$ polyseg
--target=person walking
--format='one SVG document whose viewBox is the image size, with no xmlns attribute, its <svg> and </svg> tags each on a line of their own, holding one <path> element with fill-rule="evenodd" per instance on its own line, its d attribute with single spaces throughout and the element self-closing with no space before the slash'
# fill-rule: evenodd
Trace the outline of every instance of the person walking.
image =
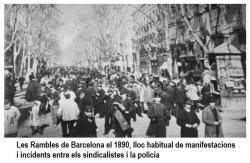
<svg viewBox="0 0 250 163">
<path fill-rule="evenodd" d="M 32 133 L 31 134 L 33 135 L 37 133 L 38 132 L 40 134 L 42 134 L 42 125 L 40 111 L 41 105 L 41 101 L 37 100 L 36 99 L 33 103 L 33 104 L 30 114 L 30 124 Z"/>
<path fill-rule="evenodd" d="M 204 109 L 202 113 L 202 121 L 205 125 L 205 137 L 224 137 L 221 125 L 222 123 L 222 118 L 218 109 L 215 105 L 215 100 L 212 96 L 210 99 L 209 105 L 206 107 Z"/>
<path fill-rule="evenodd" d="M 76 125 L 76 121 L 78 120 L 79 112 L 80 114 L 79 109 L 77 104 L 74 100 L 76 99 L 70 95 L 74 92 L 67 90 L 69 91 L 64 92 L 63 95 L 64 97 L 59 100 L 59 104 L 58 115 L 61 116 L 62 122 L 61 121 L 62 131 L 62 136 L 65 137 L 74 137 L 75 135 L 75 129 L 74 129 Z"/>
<path fill-rule="evenodd" d="M 192 101 L 188 100 L 185 103 L 185 108 L 181 110 L 180 111 L 177 118 L 177 123 L 181 128 L 181 137 L 198 137 L 198 131 L 197 129 L 200 123 L 200 121 L 197 115 L 194 110 L 191 109 L 192 103 L 193 105 Z"/>
<path fill-rule="evenodd" d="M 174 112 L 174 108 L 173 104 L 174 102 L 173 103 L 174 100 L 170 93 L 167 91 L 163 91 L 161 95 L 161 101 L 163 105 L 164 103 L 164 105 L 168 111 L 168 113 L 175 115 L 176 115 Z M 169 117 L 170 119 L 170 114 Z"/>
<path fill-rule="evenodd" d="M 104 127 L 104 131 L 103 135 L 107 135 L 110 131 L 112 126 L 111 125 L 112 116 L 112 112 L 114 105 L 113 107 L 114 98 L 113 91 L 109 90 L 108 90 L 107 94 L 104 98 L 104 120 L 105 118 Z"/>
<path fill-rule="evenodd" d="M 51 107 L 52 117 L 54 127 L 55 126 L 57 125 L 57 120 L 58 122 L 57 115 L 57 111 L 59 107 L 59 103 L 60 97 L 59 93 L 56 89 L 54 85 L 52 85 L 51 88 L 51 92 L 49 100 L 49 103 Z"/>
<path fill-rule="evenodd" d="M 131 116 L 132 116 L 131 114 L 135 108 L 132 100 L 128 97 L 127 96 L 127 91 L 121 91 L 122 105 L 125 107 L 124 116 L 130 126 L 131 124 Z M 130 137 L 132 137 L 132 135 L 127 136 Z M 119 104 L 118 107 L 120 106 Z"/>
<path fill-rule="evenodd" d="M 111 120 L 112 129 L 114 129 L 115 138 L 116 137 L 132 137 L 132 133 L 134 130 L 129 123 L 129 122 L 126 116 L 126 108 L 121 104 L 117 102 L 114 102 L 113 105 L 111 112 L 112 114 L 112 122 Z"/>
<path fill-rule="evenodd" d="M 187 98 L 186 95 L 186 91 L 183 85 L 179 82 L 177 84 L 176 94 L 175 103 L 176 101 L 175 112 L 176 117 L 178 117 L 178 114 L 180 110 L 184 109 L 185 102 Z"/>
<path fill-rule="evenodd" d="M 11 106 L 11 104 L 9 100 L 7 99 L 5 99 L 4 104 L 4 136 L 7 137 L 17 137 L 18 129 L 18 119 L 19 119 L 21 114 L 20 113 L 18 109 L 19 108 L 17 108 L 13 106 Z"/>
<path fill-rule="evenodd" d="M 76 131 L 76 137 L 97 137 L 97 128 L 94 117 L 92 108 L 90 107 L 89 107 L 84 110 L 85 111 L 80 112 L 78 122 L 77 120 Z"/>
<path fill-rule="evenodd" d="M 200 98 L 199 95 L 199 91 L 197 87 L 194 82 L 192 82 L 186 86 L 187 93 L 187 97 L 191 100 L 192 100 L 193 104 L 193 108 L 191 109 L 193 109 L 197 112 L 199 112 L 199 109 L 198 102 Z"/>
<path fill-rule="evenodd" d="M 150 123 L 147 130 L 146 135 L 150 137 L 166 137 L 166 121 L 168 121 L 167 116 L 169 115 L 166 106 L 164 106 L 161 102 L 161 100 L 159 92 L 157 92 L 156 91 L 155 96 L 153 103 L 150 106 L 147 114 L 150 119 Z"/>
<path fill-rule="evenodd" d="M 23 90 L 23 86 L 25 79 L 22 75 L 20 78 L 19 76 L 18 83 L 19 81 L 20 90 L 22 91 Z"/>
<path fill-rule="evenodd" d="M 36 80 L 32 77 L 31 77 L 26 91 L 25 98 L 27 101 L 33 101 L 38 99 L 37 93 L 38 95 L 38 90 L 39 86 Z"/>
</svg>

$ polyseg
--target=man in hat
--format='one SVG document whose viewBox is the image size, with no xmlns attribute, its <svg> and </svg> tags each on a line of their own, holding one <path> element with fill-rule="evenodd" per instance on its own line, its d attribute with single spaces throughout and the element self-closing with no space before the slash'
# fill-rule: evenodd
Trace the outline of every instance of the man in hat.
<svg viewBox="0 0 250 163">
<path fill-rule="evenodd" d="M 89 82 L 88 85 L 88 86 L 86 90 L 86 95 L 89 95 L 94 99 L 96 95 L 96 92 L 94 88 L 94 83 L 93 82 Z"/>
<path fill-rule="evenodd" d="M 75 101 L 77 102 L 78 106 L 79 106 L 80 97 L 82 93 L 84 93 L 85 90 L 83 89 L 83 85 L 84 84 L 80 83 L 79 82 L 78 87 L 75 92 L 76 97 Z"/>
<path fill-rule="evenodd" d="M 205 137 L 222 137 L 224 136 L 222 130 L 221 123 L 222 125 L 222 119 L 220 113 L 218 109 L 215 105 L 215 99 L 212 95 L 212 97 L 210 97 L 210 101 L 208 106 L 204 108 L 203 112 L 202 113 L 202 120 L 204 124 L 205 122 Z"/>
<path fill-rule="evenodd" d="M 102 85 L 99 83 L 97 86 L 97 92 L 95 98 L 95 106 L 94 104 L 95 110 L 95 114 L 97 114 L 98 113 L 100 118 L 103 118 L 104 116 L 104 104 L 105 92 L 102 88 Z"/>
<path fill-rule="evenodd" d="M 49 97 L 49 103 L 51 107 L 52 117 L 53 123 L 56 127 L 57 123 L 57 111 L 59 107 L 59 103 L 58 103 L 60 99 L 60 95 L 58 91 L 56 90 L 55 85 L 51 85 L 51 93 Z"/>
<path fill-rule="evenodd" d="M 140 99 L 140 88 L 139 84 L 134 81 L 135 82 L 131 82 L 132 86 L 130 94 L 131 95 L 133 96 L 130 96 L 134 103 L 135 107 L 136 114 L 138 114 L 138 116 L 143 117 L 142 115 L 142 111 L 143 111 L 141 106 Z"/>
<path fill-rule="evenodd" d="M 161 99 L 161 101 L 164 105 L 168 111 L 168 113 L 174 112 L 173 111 L 173 107 L 174 109 L 173 104 L 173 100 L 174 102 L 173 97 L 174 96 L 170 96 L 172 95 L 167 91 L 162 91 L 156 90 L 159 92 Z M 170 114 L 169 117 L 170 119 Z"/>
<path fill-rule="evenodd" d="M 130 116 L 130 111 L 133 110 L 133 102 L 129 100 L 126 96 L 126 92 L 122 92 L 121 97 L 122 95 L 122 102 L 120 103 L 116 101 L 113 104 L 113 106 L 111 110 L 112 115 L 112 119 L 111 123 L 113 127 L 114 131 L 115 137 L 132 137 L 132 132 L 135 130 L 131 127 Z"/>
<path fill-rule="evenodd" d="M 111 111 L 113 107 L 113 103 L 115 102 L 114 99 L 114 94 L 112 90 L 108 90 L 107 92 L 107 96 L 104 97 L 104 116 L 105 120 L 104 129 L 104 134 L 102 135 L 107 135 L 111 129 L 111 119 L 112 115 Z"/>
<path fill-rule="evenodd" d="M 20 116 L 20 112 L 19 111 L 16 107 L 12 106 L 11 105 L 11 104 L 8 99 L 5 99 L 4 104 L 4 133 L 5 137 L 16 137 L 18 132 L 18 120 Z"/>
<path fill-rule="evenodd" d="M 50 112 L 50 104 L 48 104 L 50 95 L 51 93 L 51 89 L 47 87 L 45 82 L 41 82 L 39 87 L 38 88 L 37 97 L 39 98 L 36 98 L 40 101 L 41 101 L 40 115 L 41 114 L 46 114 Z"/>
<path fill-rule="evenodd" d="M 79 114 L 79 118 L 77 122 L 76 131 L 76 136 L 79 137 L 97 137 L 97 128 L 98 130 L 96 123 L 95 124 L 95 119 L 93 113 L 93 108 L 89 107 L 87 107 L 84 111 Z"/>
<path fill-rule="evenodd" d="M 149 106 L 149 109 L 147 113 L 149 118 L 150 118 L 150 123 L 147 130 L 146 135 L 152 137 L 166 137 L 166 123 L 168 120 L 166 119 L 168 115 L 168 111 L 166 107 L 161 103 L 160 93 L 159 92 L 155 92 L 154 99 L 153 103 Z"/>
<path fill-rule="evenodd" d="M 26 79 L 22 76 L 18 78 L 18 80 L 21 92 L 23 89 L 23 85 L 25 80 Z"/>
<path fill-rule="evenodd" d="M 132 117 L 131 113 L 133 112 L 134 109 L 135 111 L 135 107 L 132 100 L 131 101 L 130 97 L 127 96 L 128 93 L 125 89 L 121 91 L 121 95 L 122 101 L 123 106 L 125 107 L 124 116 L 130 126 L 131 124 L 131 115 Z"/>
<path fill-rule="evenodd" d="M 175 103 L 176 101 L 175 112 L 176 117 L 178 117 L 179 110 L 185 109 L 184 108 L 185 102 L 187 98 L 186 95 L 186 91 L 182 84 L 179 82 L 177 84 L 176 94 Z"/>
<path fill-rule="evenodd" d="M 25 98 L 27 101 L 32 101 L 38 98 L 37 96 L 38 92 L 38 88 L 39 88 L 38 82 L 34 79 L 32 78 L 29 83 L 26 91 Z"/>
<path fill-rule="evenodd" d="M 211 87 L 210 89 L 210 84 L 206 83 L 205 83 L 202 88 L 201 90 L 202 100 L 202 104 L 206 106 L 208 106 L 210 101 L 210 93 L 211 95 L 210 91 Z"/>
<path fill-rule="evenodd" d="M 192 101 L 188 100 L 185 103 L 185 108 L 179 111 L 179 113 L 177 119 L 177 123 L 181 128 L 181 137 L 198 137 L 198 132 L 197 127 L 199 126 L 200 122 L 200 121 L 196 113 L 191 108 L 192 104 L 193 105 Z"/>
<path fill-rule="evenodd" d="M 135 103 L 136 105 L 135 99 L 136 101 L 136 94 L 132 89 L 132 85 L 129 84 L 128 87 L 128 91 L 127 95 L 133 102 L 133 104 L 135 108 L 131 113 L 131 116 L 134 122 L 136 121 L 136 107 Z"/>
</svg>

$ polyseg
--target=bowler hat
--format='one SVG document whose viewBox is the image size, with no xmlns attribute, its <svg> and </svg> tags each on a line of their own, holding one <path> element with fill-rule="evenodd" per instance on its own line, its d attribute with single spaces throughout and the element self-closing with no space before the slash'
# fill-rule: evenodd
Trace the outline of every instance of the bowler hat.
<svg viewBox="0 0 250 163">
<path fill-rule="evenodd" d="M 215 103 L 216 101 L 215 97 L 212 95 L 211 94 L 209 101 L 211 103 Z"/>
<path fill-rule="evenodd" d="M 187 105 L 193 105 L 193 102 L 190 100 L 188 100 L 184 103 Z"/>
</svg>

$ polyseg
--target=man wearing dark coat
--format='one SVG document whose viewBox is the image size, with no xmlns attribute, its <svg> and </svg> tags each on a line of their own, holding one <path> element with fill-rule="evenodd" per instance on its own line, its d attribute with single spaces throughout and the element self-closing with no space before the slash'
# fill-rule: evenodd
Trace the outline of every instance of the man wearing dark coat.
<svg viewBox="0 0 250 163">
<path fill-rule="evenodd" d="M 202 113 L 202 120 L 204 124 L 205 122 L 205 137 L 224 137 L 222 130 L 221 123 L 222 125 L 222 118 L 218 109 L 215 105 L 215 101 L 214 97 L 210 97 L 210 101 L 208 106 L 204 108 L 203 112 Z"/>
<path fill-rule="evenodd" d="M 90 94 L 86 92 L 83 98 L 81 100 L 80 98 L 79 107 L 80 112 L 86 111 L 86 110 L 90 108 L 94 108 L 94 101 Z"/>
<path fill-rule="evenodd" d="M 210 86 L 207 82 L 202 88 L 201 91 L 202 99 L 202 103 L 203 105 L 208 106 L 209 104 L 210 97 L 211 95 L 210 90 Z"/>
<path fill-rule="evenodd" d="M 26 92 L 26 93 L 25 97 L 27 101 L 32 101 L 38 98 L 37 96 L 38 92 L 38 88 L 39 86 L 36 80 L 32 79 L 28 85 Z"/>
<path fill-rule="evenodd" d="M 176 95 L 175 100 L 176 104 L 175 109 L 175 114 L 177 118 L 178 116 L 178 114 L 180 110 L 184 109 L 185 102 L 187 98 L 186 95 L 186 91 L 185 89 L 180 82 L 178 83 L 177 84 Z"/>
<path fill-rule="evenodd" d="M 126 102 L 126 103 L 121 104 L 118 102 L 114 102 L 113 104 L 114 108 L 113 106 L 111 110 L 112 118 L 112 122 L 111 120 L 112 127 L 114 130 L 115 137 L 132 137 L 132 133 L 134 130 L 131 126 L 130 120 L 129 109 L 127 101 Z M 128 108 L 124 108 L 126 107 L 122 104 L 125 104 Z M 123 97 L 123 102 L 125 102 L 125 100 Z"/>
<path fill-rule="evenodd" d="M 96 92 L 94 88 L 94 84 L 95 83 L 91 82 L 89 84 L 88 82 L 88 87 L 86 89 L 86 96 L 88 94 L 89 95 L 94 99 L 96 95 Z"/>
<path fill-rule="evenodd" d="M 198 132 L 197 127 L 199 126 L 200 122 L 199 118 L 198 117 L 194 111 L 190 109 L 192 105 L 192 101 L 188 100 L 185 104 L 185 108 L 181 110 L 180 111 L 177 118 L 177 123 L 181 128 L 181 137 L 198 137 Z"/>
<path fill-rule="evenodd" d="M 96 114 L 98 113 L 100 118 L 103 118 L 104 116 L 104 104 L 105 92 L 102 88 L 100 84 L 97 89 L 98 89 L 97 92 L 96 96 L 95 97 L 95 114 Z"/>
<path fill-rule="evenodd" d="M 51 111 L 49 102 L 49 98 L 51 93 L 51 89 L 46 86 L 45 83 L 43 83 L 39 86 L 38 90 L 37 95 L 39 101 L 41 101 L 41 105 L 39 113 L 42 114 L 46 114 L 50 112 Z"/>
<path fill-rule="evenodd" d="M 135 110 L 135 107 L 133 102 L 127 95 L 128 92 L 124 90 L 122 92 L 121 90 L 122 103 L 125 108 L 125 112 L 124 110 L 125 114 L 124 114 L 126 121 L 127 119 L 128 124 L 131 125 L 131 118 L 133 110 Z"/>
<path fill-rule="evenodd" d="M 29 75 L 29 79 L 30 81 L 36 78 L 35 77 L 35 76 L 33 72 Z"/>
<path fill-rule="evenodd" d="M 78 106 L 79 108 L 80 106 L 79 107 L 80 103 L 81 95 L 84 94 L 85 96 L 85 89 L 83 89 L 83 85 L 80 83 L 78 86 L 78 87 L 75 92 L 76 97 L 75 102 L 77 102 Z"/>
<path fill-rule="evenodd" d="M 150 117 L 150 123 L 147 130 L 146 135 L 152 137 L 166 137 L 166 118 L 168 115 L 168 111 L 166 107 L 161 103 L 161 99 L 159 93 L 156 92 L 155 95 L 154 101 L 149 107 L 148 114 L 147 112 L 149 119 Z"/>
<path fill-rule="evenodd" d="M 20 89 L 22 92 L 23 86 L 25 79 L 22 75 L 21 77 L 19 77 L 18 81 L 19 83 Z"/>
<path fill-rule="evenodd" d="M 161 95 L 161 103 L 164 104 L 164 105 L 167 109 L 170 114 L 173 110 L 173 106 L 174 102 L 173 103 L 174 99 L 173 101 L 173 96 L 170 96 L 172 95 L 168 92 L 163 92 Z"/>
<path fill-rule="evenodd" d="M 91 108 L 88 108 L 88 109 L 84 111 L 79 114 L 79 118 L 77 122 L 76 131 L 76 136 L 79 137 L 97 137 L 97 134 L 96 129 L 97 131 L 97 126 L 95 122 L 94 116 L 93 116 Z"/>
<path fill-rule="evenodd" d="M 10 73 L 9 75 L 5 77 L 5 85 L 4 89 L 5 87 L 5 93 L 4 91 L 5 95 L 5 99 L 8 99 L 11 104 L 13 105 L 14 103 L 14 98 L 16 89 L 14 79 L 13 81 L 12 77 Z"/>
<path fill-rule="evenodd" d="M 121 98 L 119 98 L 117 94 L 116 96 L 112 90 L 110 90 L 106 93 L 109 94 L 105 96 L 104 99 L 104 116 L 105 120 L 104 129 L 104 135 L 107 135 L 111 129 L 112 127 L 111 120 L 112 122 L 112 115 L 114 111 L 114 107 L 113 103 L 117 102 L 119 103 L 121 102 Z"/>
</svg>

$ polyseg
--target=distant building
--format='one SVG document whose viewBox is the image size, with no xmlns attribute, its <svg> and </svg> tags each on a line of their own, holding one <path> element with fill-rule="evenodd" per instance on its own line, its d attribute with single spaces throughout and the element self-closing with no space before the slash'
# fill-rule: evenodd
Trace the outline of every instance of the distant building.
<svg viewBox="0 0 250 163">
<path fill-rule="evenodd" d="M 158 5 L 154 4 L 144 4 L 146 5 L 141 5 L 139 9 L 134 12 L 132 16 L 135 22 L 134 30 L 135 32 L 134 45 L 135 43 L 135 54 L 139 60 L 139 66 L 140 72 L 145 73 L 150 73 L 157 74 L 160 66 L 160 64 L 157 57 L 164 53 L 164 49 L 166 41 L 165 38 L 164 31 L 161 23 L 160 17 L 158 17 L 159 12 Z"/>
</svg>

